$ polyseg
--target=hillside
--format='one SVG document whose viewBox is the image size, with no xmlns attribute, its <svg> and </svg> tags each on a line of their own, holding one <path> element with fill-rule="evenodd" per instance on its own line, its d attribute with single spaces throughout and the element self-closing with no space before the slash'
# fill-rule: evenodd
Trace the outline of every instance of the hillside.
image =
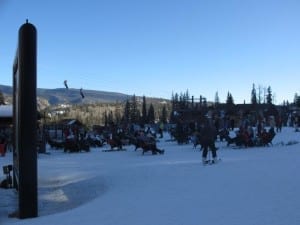
<svg viewBox="0 0 300 225">
<path fill-rule="evenodd" d="M 124 94 L 115 92 L 111 92 L 92 90 L 83 90 L 85 97 L 86 98 L 82 98 L 80 94 L 80 90 L 72 88 L 68 89 L 62 88 L 50 89 L 46 89 L 38 88 L 37 93 L 39 105 L 45 106 L 51 106 L 61 104 L 76 104 L 105 103 L 109 103 L 122 102 L 127 100 L 131 96 Z M 10 103 L 12 100 L 12 91 L 13 93 L 12 86 L 0 85 L 0 90 L 4 95 L 6 101 Z M 162 99 L 157 98 L 156 101 L 161 101 Z M 155 98 L 151 100 L 155 101 Z"/>
</svg>

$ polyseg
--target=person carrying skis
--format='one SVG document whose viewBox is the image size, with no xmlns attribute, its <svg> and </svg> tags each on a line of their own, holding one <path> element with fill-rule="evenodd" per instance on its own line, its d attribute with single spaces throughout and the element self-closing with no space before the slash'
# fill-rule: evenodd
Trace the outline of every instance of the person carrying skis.
<svg viewBox="0 0 300 225">
<path fill-rule="evenodd" d="M 213 159 L 212 159 L 211 163 L 217 163 L 217 154 L 216 152 L 217 148 L 215 147 L 216 129 L 213 124 L 212 125 L 208 119 L 207 119 L 204 124 L 204 126 L 201 130 L 201 136 L 200 134 L 201 140 L 201 144 L 203 149 L 202 156 L 202 160 L 203 164 L 207 164 L 209 162 L 207 159 L 208 150 L 211 150 Z"/>
</svg>

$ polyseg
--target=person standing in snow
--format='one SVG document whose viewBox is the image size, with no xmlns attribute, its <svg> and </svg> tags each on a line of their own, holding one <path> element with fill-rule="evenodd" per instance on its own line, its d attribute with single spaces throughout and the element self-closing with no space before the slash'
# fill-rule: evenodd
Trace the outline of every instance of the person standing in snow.
<svg viewBox="0 0 300 225">
<path fill-rule="evenodd" d="M 159 126 L 159 130 L 160 138 L 163 138 L 163 133 L 164 125 L 162 121 Z"/>
<path fill-rule="evenodd" d="M 208 163 L 207 158 L 208 150 L 211 150 L 213 159 L 211 162 L 213 163 L 217 163 L 217 155 L 216 151 L 217 149 L 215 146 L 216 131 L 215 126 L 212 125 L 208 119 L 207 122 L 206 120 L 204 126 L 201 130 L 201 136 L 200 134 L 201 140 L 201 144 L 203 149 L 202 156 L 202 160 L 203 164 L 207 164 Z"/>
</svg>

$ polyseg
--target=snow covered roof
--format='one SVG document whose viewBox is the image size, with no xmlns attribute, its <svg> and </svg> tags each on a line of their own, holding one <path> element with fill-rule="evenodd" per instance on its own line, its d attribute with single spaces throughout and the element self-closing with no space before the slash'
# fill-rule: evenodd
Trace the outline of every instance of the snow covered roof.
<svg viewBox="0 0 300 225">
<path fill-rule="evenodd" d="M 80 126 L 83 124 L 81 122 L 76 119 L 64 119 L 59 122 L 63 125 L 70 126 L 78 125 Z"/>
<path fill-rule="evenodd" d="M 0 105 L 0 117 L 4 118 L 5 117 L 12 117 L 13 115 L 13 109 L 12 105 Z"/>
<path fill-rule="evenodd" d="M 76 120 L 75 119 L 70 121 L 66 124 L 68 125 L 72 125 L 76 123 Z"/>
</svg>

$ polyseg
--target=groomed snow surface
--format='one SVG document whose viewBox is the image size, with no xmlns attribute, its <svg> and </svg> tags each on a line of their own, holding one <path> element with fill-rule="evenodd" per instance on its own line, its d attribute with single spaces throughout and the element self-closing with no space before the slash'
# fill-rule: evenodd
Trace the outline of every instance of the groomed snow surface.
<svg viewBox="0 0 300 225">
<path fill-rule="evenodd" d="M 277 133 L 271 147 L 239 148 L 227 147 L 225 142 L 216 141 L 218 156 L 222 159 L 219 164 L 202 166 L 200 147 L 194 150 L 192 144 L 179 145 L 175 142 L 167 141 L 171 138 L 165 133 L 164 138 L 157 143 L 158 147 L 165 149 L 165 155 L 152 155 L 148 153 L 142 154 L 141 150 L 134 151 L 133 146 L 126 146 L 127 151 L 111 152 L 102 152 L 109 147 L 92 148 L 91 152 L 73 153 L 65 153 L 61 150 L 46 149 L 49 154 L 38 154 L 38 191 L 39 213 L 38 218 L 26 219 L 8 218 L 8 214 L 16 210 L 17 204 L 17 196 L 15 191 L 11 189 L 0 189 L 0 224 L 47 225 L 150 225 L 300 225 L 300 145 L 299 141 L 300 133 L 291 128 L 284 127 L 281 133 Z M 0 166 L 12 163 L 12 153 L 8 152 L 5 157 L 0 157 Z M 1 173 L 1 180 L 5 178 Z"/>
</svg>

